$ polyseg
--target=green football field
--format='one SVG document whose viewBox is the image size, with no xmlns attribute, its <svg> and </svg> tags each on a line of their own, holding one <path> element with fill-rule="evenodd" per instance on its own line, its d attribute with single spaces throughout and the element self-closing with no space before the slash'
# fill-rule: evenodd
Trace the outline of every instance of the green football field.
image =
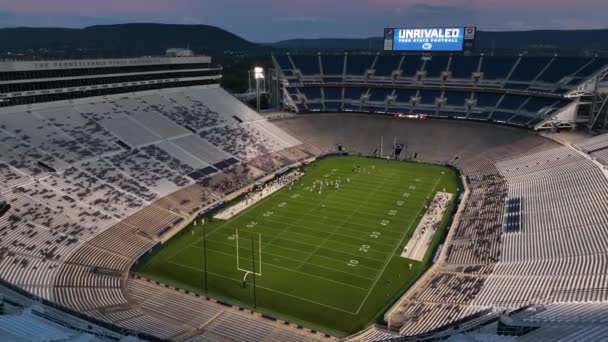
<svg viewBox="0 0 608 342">
<path fill-rule="evenodd" d="M 445 233 L 443 229 L 437 234 L 422 263 L 399 257 L 423 214 L 425 206 L 438 191 L 457 192 L 457 175 L 449 168 L 432 165 L 356 157 L 333 157 L 317 161 L 304 168 L 305 175 L 290 188 L 286 187 L 227 221 L 215 220 L 191 225 L 139 264 L 135 273 L 199 293 L 205 292 L 205 243 L 207 258 L 207 290 L 210 297 L 247 307 L 275 317 L 341 336 L 358 331 L 373 323 L 428 267 L 436 246 Z M 315 182 L 335 181 L 341 179 L 340 187 L 311 188 Z M 245 285 L 242 279 L 255 268 L 255 299 L 252 273 L 248 274 Z M 353 165 L 361 166 L 361 172 L 353 172 Z"/>
</svg>

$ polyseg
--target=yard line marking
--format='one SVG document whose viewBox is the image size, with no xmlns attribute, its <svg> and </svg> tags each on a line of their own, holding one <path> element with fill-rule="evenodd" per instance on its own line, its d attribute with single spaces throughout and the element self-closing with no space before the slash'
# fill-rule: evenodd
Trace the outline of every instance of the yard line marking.
<svg viewBox="0 0 608 342">
<path fill-rule="evenodd" d="M 286 247 L 278 245 L 273 245 L 272 247 L 284 249 L 293 251 L 306 254 L 310 253 L 300 250 Z M 318 256 L 326 259 L 335 261 L 340 262 L 344 262 L 344 260 L 337 259 L 325 256 L 318 255 Z M 368 257 L 362 257 L 364 258 L 359 257 L 360 259 L 364 259 L 372 261 L 376 261 L 382 263 L 385 261 Z M 213 241 L 211 242 L 225 245 L 230 247 L 234 246 L 223 241 Z M 339 252 L 352 257 L 357 257 L 359 256 L 354 254 L 343 252 Z M 363 266 L 361 267 L 369 268 L 376 271 L 378 269 L 367 266 Z M 190 247 L 202 248 L 198 244 Z M 243 247 L 242 249 L 249 251 L 251 250 L 246 247 Z M 282 256 L 281 254 L 275 254 L 278 256 Z M 315 246 L 317 245 L 312 245 L 308 244 L 311 246 Z M 288 241 L 293 241 L 292 239 Z M 271 252 L 267 254 L 272 254 Z M 267 252 L 262 252 L 265 253 Z M 301 260 L 296 260 L 299 261 Z"/>
<path fill-rule="evenodd" d="M 362 276 L 343 271 L 329 267 L 319 265 L 311 263 L 307 264 L 311 265 L 329 270 L 336 272 L 343 273 L 367 280 L 374 280 L 374 278 L 369 278 Z M 288 257 L 281 255 L 276 254 L 267 252 L 261 252 L 266 255 L 278 257 L 298 262 L 302 261 L 301 260 Z M 370 267 L 362 266 L 364 268 L 377 271 L 377 270 Z M 192 248 L 200 249 L 204 249 L 202 247 L 196 246 L 192 246 Z M 247 259 L 245 260 L 250 261 L 252 260 L 248 257 L 243 257 L 240 259 Z M 213 250 L 219 253 L 220 253 L 220 251 L 210 248 L 209 249 L 209 250 Z M 274 265 L 274 264 L 266 262 L 263 264 L 269 264 Z M 337 261 L 342 261 L 340 260 L 339 260 L 331 259 Z"/>
<path fill-rule="evenodd" d="M 318 246 L 319 245 L 307 243 L 301 241 L 288 239 L 283 237 L 279 239 L 287 241 L 301 244 L 314 247 Z M 351 256 L 360 256 L 355 254 L 348 252 L 336 250 L 333 250 L 340 253 Z M 385 261 L 383 260 L 370 257 L 363 257 L 366 259 L 376 261 L 382 263 Z M 223 240 L 207 240 L 210 241 L 226 244 Z M 309 252 L 304 251 L 295 249 L 294 250 L 302 253 L 309 254 Z M 272 247 L 276 247 L 287 248 L 275 244 L 273 244 Z M 354 248 L 358 248 L 360 246 L 358 245 L 350 245 Z M 386 254 L 382 253 L 383 257 Z M 248 249 L 245 246 L 244 249 Z M 380 253 L 382 252 L 378 252 L 376 253 Z M 333 259 L 336 260 L 338 259 Z"/>
<path fill-rule="evenodd" d="M 322 240 L 321 244 L 319 244 L 317 248 L 313 250 L 313 251 L 309 256 L 308 258 L 303 261 L 303 263 L 307 262 L 310 258 L 311 257 L 318 252 L 321 247 L 340 229 L 340 227 L 347 223 L 356 212 L 359 207 L 363 206 L 363 204 L 362 204 L 356 208 L 353 209 L 350 215 L 349 215 L 342 221 L 341 225 L 337 225 L 337 228 L 332 231 L 326 238 Z M 386 180 L 391 177 L 385 177 L 381 183 L 371 192 L 369 197 L 372 197 L 375 192 L 384 185 L 386 181 Z M 299 269 L 303 264 L 300 264 L 295 268 Z"/>
<path fill-rule="evenodd" d="M 383 268 L 377 277 L 371 288 L 357 310 L 356 314 L 358 314 L 376 285 L 378 281 L 384 272 L 390 261 L 393 258 L 405 237 L 405 236 L 411 229 L 414 222 L 418 222 L 418 217 L 423 210 L 427 202 L 422 202 L 422 204 L 418 215 L 412 220 L 408 229 L 404 231 L 401 241 L 397 243 L 395 248 L 392 254 L 388 258 Z M 432 190 L 426 195 L 429 197 L 434 193 L 436 188 L 443 176 L 442 174 L 437 180 Z"/>
<path fill-rule="evenodd" d="M 290 230 L 288 233 L 300 235 L 313 238 L 318 238 L 318 235 L 303 234 L 303 233 L 296 231 Z M 306 227 L 308 226 L 301 226 L 299 227 L 293 227 L 295 228 L 299 228 L 301 232 L 301 230 L 307 230 L 312 231 L 318 233 L 325 233 L 327 232 Z M 283 225 L 293 226 L 294 225 L 286 222 L 265 219 L 264 221 L 267 222 L 275 223 Z M 350 235 L 342 234 L 335 234 L 337 235 L 346 237 L 360 241 L 366 242 L 369 240 L 354 237 Z M 377 242 L 377 244 L 389 247 L 393 247 L 393 244 L 389 244 L 385 243 Z M 333 241 L 339 244 L 350 246 L 355 246 L 352 244 L 346 243 L 338 241 Z M 267 228 L 276 230 L 281 228 L 277 228 L 269 226 L 263 226 L 259 228 Z M 369 231 L 365 232 L 361 231 L 355 231 L 369 236 Z M 282 233 L 286 233 L 284 230 Z"/>
<path fill-rule="evenodd" d="M 262 288 L 262 289 L 281 294 L 286 296 L 291 297 L 311 303 L 315 304 L 332 309 L 344 312 L 353 315 L 357 313 L 329 305 L 321 303 L 291 294 L 269 288 L 260 285 L 256 285 L 256 288 Z M 222 278 L 234 281 L 242 282 L 242 279 L 236 279 L 212 272 L 206 272 L 209 274 Z M 202 271 L 204 270 L 193 267 L 173 262 L 168 262 L 181 267 L 192 269 L 198 271 Z"/>
<path fill-rule="evenodd" d="M 289 226 L 285 228 L 272 239 L 267 243 L 267 246 L 272 246 L 274 241 L 279 238 L 281 234 L 282 234 L 287 230 Z M 297 222 L 301 221 L 305 216 L 316 209 L 318 209 L 318 207 L 314 206 L 313 207 L 297 220 L 295 221 Z M 326 200 L 333 195 L 334 195 L 338 192 L 336 190 L 335 192 L 331 192 L 330 194 L 325 196 L 325 200 Z M 360 178 L 360 173 L 359 175 L 353 176 L 353 179 L 358 178 L 356 179 Z M 315 253 L 321 246 L 319 245 L 313 253 Z M 310 252 L 309 255 L 311 255 Z"/>
<path fill-rule="evenodd" d="M 369 224 L 363 224 L 352 222 L 351 221 L 350 225 L 357 227 L 363 227 L 369 229 Z M 391 230 L 379 227 L 377 228 L 387 233 L 398 234 L 398 232 L 396 231 Z M 366 233 L 369 231 L 368 230 L 348 229 L 348 230 L 357 232 L 362 233 Z M 264 218 L 264 221 L 276 222 L 278 223 L 291 224 L 282 222 L 284 221 L 269 220 L 266 218 Z M 319 219 L 320 219 L 324 218 L 321 216 L 311 216 L 311 217 Z M 329 223 L 327 224 L 323 224 L 326 225 L 332 225 Z M 279 216 L 281 215 L 276 215 Z M 400 232 L 399 235 L 400 237 Z"/>
<path fill-rule="evenodd" d="M 304 272 L 289 268 L 277 265 L 270 263 L 264 263 L 269 267 L 273 267 L 297 273 L 315 278 L 321 279 L 326 281 L 335 283 L 340 285 L 354 288 L 360 290 L 364 291 L 368 291 L 369 289 L 349 284 L 315 275 Z M 232 257 L 232 258 L 236 258 L 236 255 L 235 255 L 212 249 L 208 249 L 208 251 Z M 175 263 L 177 262 L 171 261 L 166 261 L 169 263 Z"/>
</svg>

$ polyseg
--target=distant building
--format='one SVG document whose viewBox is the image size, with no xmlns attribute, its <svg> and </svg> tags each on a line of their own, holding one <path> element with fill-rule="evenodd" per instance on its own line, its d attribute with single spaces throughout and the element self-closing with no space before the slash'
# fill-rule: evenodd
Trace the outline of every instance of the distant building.
<svg viewBox="0 0 608 342">
<path fill-rule="evenodd" d="M 166 56 L 171 57 L 194 57 L 194 53 L 193 51 L 189 49 L 177 48 L 171 48 L 166 50 Z"/>
</svg>

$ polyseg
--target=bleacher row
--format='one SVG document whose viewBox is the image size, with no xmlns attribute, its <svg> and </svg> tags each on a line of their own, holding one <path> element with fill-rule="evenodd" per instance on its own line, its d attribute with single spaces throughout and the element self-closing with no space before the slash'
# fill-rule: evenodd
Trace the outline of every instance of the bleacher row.
<svg viewBox="0 0 608 342">
<path fill-rule="evenodd" d="M 509 312 L 531 305 L 550 307 L 558 305 L 564 313 L 545 318 L 542 314 L 524 316 L 525 324 L 543 329 L 548 333 L 546 339 L 540 334 L 523 335 L 521 340 L 554 341 L 558 335 L 546 325 L 565 323 L 573 325 L 563 335 L 594 341 L 604 341 L 608 335 L 598 329 L 602 321 L 591 314 L 608 301 L 608 276 L 605 271 L 608 260 L 606 228 L 608 221 L 605 209 L 608 205 L 608 180 L 602 170 L 589 159 L 574 149 L 522 130 L 477 123 L 409 120 L 353 114 L 321 114 L 310 116 L 302 116 L 278 122 L 279 127 L 291 132 L 298 132 L 298 138 L 325 151 L 341 144 L 347 151 L 369 153 L 377 148 L 380 135 L 407 146 L 407 158 L 448 162 L 457 165 L 466 179 L 469 190 L 439 262 L 384 316 L 392 330 L 376 326 L 352 340 L 375 341 L 402 336 L 420 336 L 442 330 L 463 328 L 471 318 L 492 320 L 504 311 Z M 520 198 L 521 226 L 519 232 L 503 232 L 503 220 L 507 198 Z M 497 325 L 490 325 L 492 329 L 469 334 L 479 340 L 520 341 L 519 337 L 507 338 L 497 334 Z M 590 145 L 604 138 L 586 140 Z M 584 326 L 589 326 L 590 333 L 586 334 Z M 384 149 L 390 151 L 390 144 L 385 144 Z M 568 313 L 570 304 L 575 314 Z"/>
<path fill-rule="evenodd" d="M 522 199 L 522 220 L 520 232 L 501 234 L 499 225 L 481 229 L 491 232 L 497 237 L 495 253 L 488 259 L 479 259 L 475 250 L 480 249 L 477 240 L 473 245 L 460 243 L 459 230 L 468 223 L 465 218 L 457 228 L 446 262 L 440 269 L 448 270 L 457 265 L 470 266 L 474 264 L 495 264 L 491 272 L 472 276 L 462 269 L 457 271 L 458 282 L 444 283 L 441 288 L 434 283 L 444 274 L 440 272 L 403 302 L 404 310 L 413 305 L 420 306 L 420 299 L 433 308 L 437 301 L 460 304 L 465 303 L 478 311 L 489 307 L 495 310 L 514 310 L 528 304 L 605 302 L 608 298 L 608 279 L 605 270 L 607 260 L 605 228 L 608 224 L 605 208 L 608 202 L 606 177 L 598 167 L 569 147 L 556 147 L 495 163 L 509 193 L 508 197 L 518 197 Z M 400 332 L 409 335 L 427 332 L 424 321 L 418 318 L 416 320 L 406 319 Z M 454 249 L 457 245 L 459 252 L 454 259 Z M 496 196 L 499 200 L 508 196 L 504 194 Z M 500 218 L 502 213 L 497 212 L 493 217 Z M 462 318 L 461 313 L 449 319 Z M 469 258 L 461 257 L 471 253 L 475 254 Z M 446 286 L 454 291 L 446 294 Z M 461 283 L 468 279 L 467 286 Z"/>
<path fill-rule="evenodd" d="M 302 82 L 318 81 L 329 82 L 358 81 L 364 80 L 375 81 L 384 81 L 407 84 L 421 83 L 430 84 L 469 85 L 477 84 L 484 87 L 505 88 L 546 92 L 554 92 L 567 89 L 579 83 L 607 64 L 608 60 L 596 57 L 586 58 L 551 56 L 482 56 L 444 55 L 408 55 L 392 53 L 357 53 L 331 54 L 320 53 L 307 55 L 281 54 L 273 56 L 276 63 L 288 80 Z"/>
<path fill-rule="evenodd" d="M 299 111 L 355 111 L 387 113 L 422 114 L 443 117 L 451 117 L 482 120 L 489 120 L 529 126 L 535 124 L 541 118 L 561 108 L 569 101 L 555 96 L 545 97 L 521 94 L 511 94 L 489 93 L 485 90 L 472 91 L 468 90 L 457 91 L 453 90 L 399 89 L 387 84 L 381 88 L 371 88 L 358 85 L 354 87 L 312 86 L 297 87 L 290 88 L 297 105 Z M 297 99 L 304 94 L 304 100 L 297 104 Z"/>
<path fill-rule="evenodd" d="M 178 334 L 188 335 L 196 331 L 197 326 L 162 324 L 128 296 L 125 275 L 134 261 L 158 242 L 168 230 L 186 224 L 199 212 L 230 193 L 288 165 L 311 156 L 294 137 L 280 130 L 220 88 L 204 88 L 198 87 L 82 100 L 67 104 L 52 104 L 5 108 L 0 114 L 0 194 L 10 209 L 0 217 L 0 277 L 32 294 L 94 317 L 165 338 Z"/>
<path fill-rule="evenodd" d="M 570 102 L 561 95 L 608 64 L 608 60 L 600 58 L 536 57 L 521 56 L 513 57 L 442 55 L 427 56 L 388 54 L 345 54 L 291 55 L 274 55 L 275 66 L 281 71 L 283 79 L 286 83 L 285 94 L 288 100 L 285 105 L 298 112 L 320 111 L 329 112 L 345 111 L 410 114 L 422 114 L 443 117 L 494 121 L 526 126 L 532 126 Z"/>
</svg>

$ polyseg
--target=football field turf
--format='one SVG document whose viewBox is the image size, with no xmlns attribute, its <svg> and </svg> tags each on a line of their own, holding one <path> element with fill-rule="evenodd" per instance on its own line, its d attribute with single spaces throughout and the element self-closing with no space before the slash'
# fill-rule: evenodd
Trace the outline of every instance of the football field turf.
<svg viewBox="0 0 608 342">
<path fill-rule="evenodd" d="M 356 157 L 333 157 L 317 161 L 305 167 L 305 175 L 290 188 L 284 188 L 227 221 L 217 220 L 187 227 L 157 251 L 142 261 L 136 270 L 138 274 L 203 294 L 205 288 L 204 259 L 206 243 L 208 292 L 211 297 L 248 307 L 254 307 L 253 276 L 249 274 L 243 287 L 243 278 L 248 271 L 256 270 L 255 284 L 256 310 L 278 318 L 301 324 L 334 334 L 343 335 L 355 332 L 370 324 L 410 286 L 428 266 L 436 245 L 445 232 L 437 233 L 423 263 L 405 259 L 399 256 L 437 190 L 456 193 L 458 184 L 457 176 L 451 169 L 440 166 Z M 339 189 L 327 185 L 320 192 L 318 185 L 313 189 L 313 183 L 339 180 Z M 352 171 L 354 164 L 361 167 L 361 172 Z"/>
</svg>

